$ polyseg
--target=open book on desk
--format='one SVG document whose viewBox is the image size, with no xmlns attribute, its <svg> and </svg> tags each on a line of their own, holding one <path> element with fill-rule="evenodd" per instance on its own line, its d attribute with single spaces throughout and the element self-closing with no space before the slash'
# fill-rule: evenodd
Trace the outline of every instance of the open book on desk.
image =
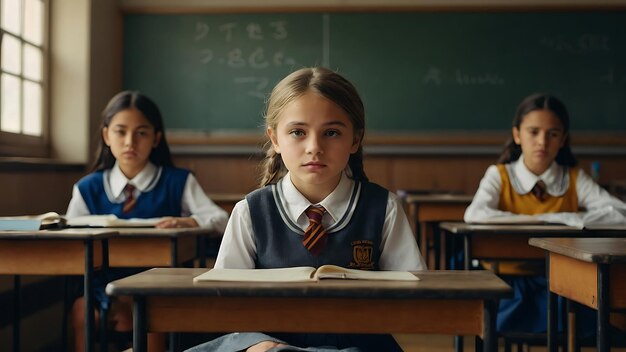
<svg viewBox="0 0 626 352">
<path fill-rule="evenodd" d="M 297 267 L 266 269 L 212 269 L 194 278 L 193 282 L 218 281 L 261 282 L 313 282 L 323 279 L 340 279 L 373 280 L 410 281 L 416 281 L 420 279 L 410 272 L 404 271 L 371 271 L 346 268 L 334 265 L 324 265 L 316 269 L 313 267 Z"/>
<path fill-rule="evenodd" d="M 43 229 L 47 229 L 64 228 L 66 225 L 66 219 L 62 216 L 55 212 L 49 212 L 44 214 L 7 217 L 0 217 L 0 230 L 27 231 L 33 231 Z"/>
<path fill-rule="evenodd" d="M 492 224 L 496 225 L 498 224 L 502 225 L 509 224 L 532 225 L 553 225 L 557 224 L 570 226 L 582 229 L 586 227 L 583 220 L 583 217 L 576 213 L 542 213 L 544 214 L 530 215 L 515 215 L 499 216 L 471 222 L 473 224 Z"/>
<path fill-rule="evenodd" d="M 90 215 L 68 218 L 65 224 L 69 227 L 153 227 L 163 218 L 141 218 L 121 219 L 111 213 L 106 215 Z"/>
<path fill-rule="evenodd" d="M 525 224 L 532 225 L 547 224 L 547 222 L 539 219 L 537 216 L 531 215 L 510 215 L 508 216 L 500 216 L 476 221 L 472 221 L 469 223 L 476 224 Z"/>
<path fill-rule="evenodd" d="M 163 218 L 141 218 L 121 219 L 112 214 L 104 215 L 90 215 L 68 218 L 55 212 L 50 212 L 38 215 L 31 215 L 8 217 L 0 217 L 0 230 L 29 231 L 48 229 L 60 229 L 70 227 L 153 227 Z"/>
</svg>

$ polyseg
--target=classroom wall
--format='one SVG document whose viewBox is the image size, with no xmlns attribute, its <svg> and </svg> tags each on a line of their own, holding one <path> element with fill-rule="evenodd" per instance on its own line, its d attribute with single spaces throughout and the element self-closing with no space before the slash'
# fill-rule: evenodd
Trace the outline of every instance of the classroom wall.
<svg viewBox="0 0 626 352">
<path fill-rule="evenodd" d="M 49 64 L 50 96 L 49 113 L 51 117 L 50 132 L 53 158 L 71 162 L 84 162 L 87 158 L 89 137 L 88 132 L 89 120 L 85 118 L 88 114 L 89 104 L 89 65 L 90 49 L 89 40 L 90 20 L 89 16 L 90 4 L 86 1 L 77 2 L 69 0 L 50 1 L 51 24 L 49 42 L 51 57 Z M 60 19 L 62 14 L 66 15 Z"/>
<path fill-rule="evenodd" d="M 365 170 L 370 180 L 388 188 L 393 191 L 402 190 L 421 190 L 437 192 L 451 192 L 467 194 L 474 194 L 487 167 L 496 162 L 497 154 L 477 156 L 457 155 L 438 156 L 428 155 L 383 155 L 365 156 Z M 208 194 L 231 193 L 246 193 L 256 188 L 258 183 L 258 166 L 261 159 L 259 156 L 176 155 L 175 160 L 176 164 L 193 170 L 203 188 Z M 601 164 L 600 183 L 609 187 L 612 180 L 626 180 L 626 165 L 624 156 L 588 155 L 578 158 L 580 166 L 589 174 L 592 161 Z"/>
</svg>

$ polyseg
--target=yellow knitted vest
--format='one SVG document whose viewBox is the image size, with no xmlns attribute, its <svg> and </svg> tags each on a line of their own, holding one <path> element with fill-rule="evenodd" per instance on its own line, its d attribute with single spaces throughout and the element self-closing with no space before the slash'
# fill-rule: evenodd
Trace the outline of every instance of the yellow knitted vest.
<svg viewBox="0 0 626 352">
<path fill-rule="evenodd" d="M 576 212 L 578 209 L 578 202 L 576 188 L 576 177 L 578 174 L 578 169 L 569 168 L 569 183 L 568 190 L 562 196 L 556 197 L 546 194 L 545 199 L 541 201 L 531 192 L 522 195 L 515 192 L 511 184 L 509 175 L 504 164 L 498 164 L 497 167 L 501 177 L 501 184 L 500 199 L 498 209 L 518 214 L 534 215 L 537 214 L 557 212 Z M 493 270 L 502 275 L 540 275 L 545 273 L 545 269 L 543 263 L 539 262 L 525 262 L 511 261 L 496 263 L 492 261 L 480 261 L 484 268 Z"/>
<path fill-rule="evenodd" d="M 499 164 L 497 167 L 501 177 L 502 184 L 500 194 L 499 209 L 519 214 L 533 215 L 545 213 L 562 212 L 574 212 L 578 211 L 578 202 L 576 188 L 576 177 L 578 173 L 578 169 L 574 168 L 569 168 L 569 186 L 567 192 L 561 196 L 555 198 L 547 193 L 544 201 L 540 201 L 531 192 L 521 195 L 514 190 L 511 184 L 509 176 L 504 164 Z"/>
</svg>

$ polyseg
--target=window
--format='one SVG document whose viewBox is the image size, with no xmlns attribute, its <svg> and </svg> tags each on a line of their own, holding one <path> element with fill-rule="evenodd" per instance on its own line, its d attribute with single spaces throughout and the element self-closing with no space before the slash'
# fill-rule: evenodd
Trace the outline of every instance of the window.
<svg viewBox="0 0 626 352">
<path fill-rule="evenodd" d="M 46 73 L 45 66 L 47 53 L 46 49 L 47 19 L 46 0 L 0 0 L 0 36 L 1 43 L 0 54 L 0 155 L 9 156 L 47 156 L 46 149 L 47 134 L 46 108 Z"/>
</svg>

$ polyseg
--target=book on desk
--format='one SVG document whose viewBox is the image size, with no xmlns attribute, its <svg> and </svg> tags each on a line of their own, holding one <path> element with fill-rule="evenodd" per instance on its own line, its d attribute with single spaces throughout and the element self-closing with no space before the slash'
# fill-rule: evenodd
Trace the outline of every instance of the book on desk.
<svg viewBox="0 0 626 352">
<path fill-rule="evenodd" d="M 95 228 L 134 227 L 154 227 L 163 218 L 141 218 L 121 219 L 112 214 L 100 215 L 90 215 L 68 218 L 55 212 L 49 212 L 44 214 L 7 217 L 0 217 L 0 230 L 25 231 L 31 231 L 49 229 L 78 228 L 87 228 L 91 227 Z"/>
<path fill-rule="evenodd" d="M 607 224 L 599 222 L 594 222 L 592 218 L 586 217 L 584 213 L 541 213 L 543 214 L 531 215 L 511 215 L 499 216 L 481 220 L 468 222 L 472 224 L 485 225 L 565 225 L 580 229 L 601 229 L 614 228 L 621 229 L 626 228 L 626 224 Z"/>
<path fill-rule="evenodd" d="M 484 225 L 564 225 L 576 228 L 582 230 L 619 230 L 626 229 L 626 223 L 607 223 L 594 221 L 593 214 L 587 213 L 544 213 L 535 215 L 511 215 L 499 216 L 477 221 L 468 222 L 469 224 Z"/>
<path fill-rule="evenodd" d="M 55 212 L 49 212 L 43 214 L 18 216 L 4 217 L 0 217 L 0 230 L 29 231 L 44 229 L 62 228 L 66 227 L 66 219 Z"/>
<path fill-rule="evenodd" d="M 67 223 L 67 227 L 154 227 L 163 218 L 138 218 L 122 219 L 113 214 L 108 214 L 104 215 L 90 215 L 68 218 Z"/>
<path fill-rule="evenodd" d="M 194 277 L 193 282 L 224 281 L 259 282 L 314 282 L 324 279 L 373 280 L 412 281 L 416 281 L 420 279 L 413 274 L 407 271 L 375 271 L 352 269 L 342 267 L 334 265 L 324 265 L 318 268 L 310 267 L 297 267 L 262 269 L 212 269 L 200 275 Z"/>
</svg>

